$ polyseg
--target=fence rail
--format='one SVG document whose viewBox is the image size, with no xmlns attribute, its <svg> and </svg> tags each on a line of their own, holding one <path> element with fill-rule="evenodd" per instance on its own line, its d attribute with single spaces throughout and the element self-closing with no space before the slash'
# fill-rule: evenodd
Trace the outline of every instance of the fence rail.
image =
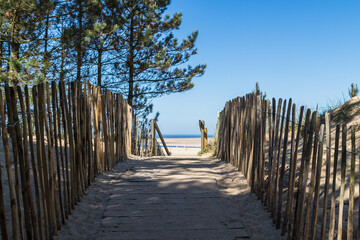
<svg viewBox="0 0 360 240">
<path fill-rule="evenodd" d="M 31 89 L 18 87 L 14 88 L 6 86 L 4 92 L 0 89 L 0 112 L 3 146 L 5 155 L 0 164 L 6 166 L 6 176 L 0 170 L 0 223 L 2 239 L 51 239 L 57 232 L 61 225 L 65 223 L 74 206 L 79 200 L 89 185 L 94 181 L 96 174 L 111 169 L 118 162 L 122 161 L 130 154 L 131 148 L 132 110 L 120 94 L 116 94 L 85 83 L 74 83 L 68 84 L 52 82 L 35 86 Z"/>
<path fill-rule="evenodd" d="M 219 115 L 217 130 L 217 157 L 233 165 L 245 175 L 252 190 L 268 208 L 276 228 L 282 230 L 282 235 L 287 233 L 288 239 L 358 239 L 360 232 L 360 206 L 359 193 L 360 189 L 359 178 L 360 167 L 357 160 L 356 125 L 348 128 L 346 124 L 339 125 L 331 122 L 329 113 L 326 113 L 323 119 L 315 112 L 301 107 L 298 112 L 291 99 L 282 101 L 282 99 L 269 101 L 256 94 L 252 93 L 229 101 Z"/>
</svg>

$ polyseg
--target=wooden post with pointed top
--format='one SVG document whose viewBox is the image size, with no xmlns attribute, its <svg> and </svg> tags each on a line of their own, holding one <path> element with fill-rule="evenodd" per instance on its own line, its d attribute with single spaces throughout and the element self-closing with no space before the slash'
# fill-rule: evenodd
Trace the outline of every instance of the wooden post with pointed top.
<svg viewBox="0 0 360 240">
<path fill-rule="evenodd" d="M 154 156 L 156 151 L 156 143 L 155 128 L 155 120 L 153 120 L 155 119 L 151 120 L 151 156 Z"/>
<path fill-rule="evenodd" d="M 204 143 L 204 148 L 206 152 L 207 150 L 208 141 L 207 134 L 207 128 L 204 128 L 204 141 L 203 139 Z"/>
<path fill-rule="evenodd" d="M 199 120 L 199 125 L 201 133 L 201 151 L 206 151 L 207 149 L 207 128 L 205 128 L 205 121 L 201 120 Z"/>
</svg>

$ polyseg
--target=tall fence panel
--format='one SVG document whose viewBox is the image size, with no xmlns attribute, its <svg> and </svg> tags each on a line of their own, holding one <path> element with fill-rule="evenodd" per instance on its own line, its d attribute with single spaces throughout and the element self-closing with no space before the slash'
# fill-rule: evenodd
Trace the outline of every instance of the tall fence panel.
<svg viewBox="0 0 360 240">
<path fill-rule="evenodd" d="M 131 153 L 132 110 L 120 94 L 113 93 L 85 83 L 74 83 L 68 84 L 52 82 L 37 85 L 31 88 L 13 87 L 6 86 L 4 90 L 0 90 L 0 112 L 3 148 L 4 156 L 1 160 L 0 183 L 0 223 L 2 239 L 51 239 L 57 232 L 61 225 L 66 223 L 68 216 L 87 188 L 94 180 L 96 175 L 106 170 L 112 169 L 115 164 L 126 159 Z"/>
<path fill-rule="evenodd" d="M 360 167 L 359 163 L 358 142 L 356 138 L 356 126 L 341 125 L 331 122 L 331 115 L 327 113 L 321 116 L 317 113 L 303 107 L 297 108 L 291 99 L 287 100 L 282 99 L 269 101 L 254 93 L 228 101 L 219 115 L 216 134 L 217 138 L 217 157 L 235 166 L 247 179 L 251 189 L 268 208 L 276 228 L 282 230 L 282 234 L 287 234 L 288 239 L 352 239 L 359 238 L 360 230 L 359 185 L 359 177 Z"/>
</svg>

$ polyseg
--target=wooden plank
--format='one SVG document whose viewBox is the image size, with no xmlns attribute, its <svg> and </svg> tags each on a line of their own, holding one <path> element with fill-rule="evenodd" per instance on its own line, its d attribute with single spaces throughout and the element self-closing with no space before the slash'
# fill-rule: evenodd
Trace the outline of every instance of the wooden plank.
<svg viewBox="0 0 360 240">
<path fill-rule="evenodd" d="M 64 203 L 63 208 L 64 212 L 63 213 L 66 220 L 68 217 L 68 213 L 67 209 L 69 208 L 69 201 L 70 201 L 68 196 L 67 181 L 66 175 L 67 173 L 67 141 L 65 133 L 66 123 L 62 122 L 61 115 L 61 111 L 60 104 L 61 98 L 59 101 L 57 97 L 55 99 L 56 110 L 57 112 L 57 118 L 58 126 L 57 130 L 59 138 L 59 145 L 60 159 L 62 174 L 62 179 L 63 185 L 64 185 L 62 194 L 63 194 Z M 64 135 L 64 148 L 63 146 L 62 141 Z M 64 160 L 64 150 L 65 152 L 65 158 L 66 160 Z M 64 132 L 64 134 L 61 133 Z"/>
<path fill-rule="evenodd" d="M 296 166 L 296 158 L 294 157 L 295 143 L 295 124 L 296 118 L 295 116 L 296 106 L 294 103 L 292 106 L 292 115 L 290 123 L 291 123 L 291 127 L 290 148 L 290 153 L 289 174 L 289 181 L 288 194 L 286 204 L 285 203 L 286 208 L 284 216 L 284 220 L 282 230 L 282 235 L 284 235 L 287 230 L 289 215 L 290 215 L 292 211 L 292 207 L 293 189 L 294 175 L 293 171 Z"/>
<path fill-rule="evenodd" d="M 298 148 L 301 136 L 300 134 L 302 131 L 302 124 L 304 109 L 303 105 L 300 109 L 300 112 L 298 120 L 297 131 L 295 145 L 293 140 L 292 145 L 291 154 L 290 165 L 291 163 L 290 172 L 290 181 L 288 201 L 287 212 L 289 212 L 285 215 L 288 219 L 288 223 L 285 218 L 285 220 L 284 221 L 284 229 L 286 226 L 287 223 L 288 225 L 288 239 L 290 239 L 292 231 L 293 231 L 293 221 L 294 211 L 297 210 L 293 208 L 293 203 L 295 188 L 295 182 L 296 178 L 295 174 L 297 165 L 297 162 Z M 294 103 L 293 108 L 292 129 L 292 133 L 296 134 L 295 133 L 295 113 L 296 107 Z"/>
<path fill-rule="evenodd" d="M 125 117 L 126 110 L 125 105 L 126 101 L 121 94 L 120 109 L 120 135 L 121 145 L 120 143 L 121 151 L 121 161 L 125 161 L 126 155 L 126 133 L 125 128 L 126 124 Z"/>
<path fill-rule="evenodd" d="M 1 121 L 2 137 L 4 149 L 5 157 L 5 163 L 6 167 L 9 190 L 10 194 L 11 214 L 12 236 L 13 239 L 18 239 L 18 234 L 17 213 L 17 208 L 16 204 L 15 195 L 13 176 L 11 165 L 10 155 L 10 151 L 8 139 L 7 126 L 5 121 L 5 117 L 3 100 L 2 92 L 0 88 L 0 115 Z M 0 201 L 1 208 L 4 213 L 1 214 L 1 233 L 2 239 L 9 239 L 9 236 L 6 224 L 5 212 L 4 208 L 2 186 L 2 182 L 0 182 L 1 186 L 1 203 Z M 0 178 L 1 180 L 1 175 Z"/>
<path fill-rule="evenodd" d="M 121 96 L 122 95 L 118 94 L 116 96 L 116 108 L 115 112 L 116 116 L 116 121 L 115 119 L 116 124 L 115 128 L 116 134 L 116 154 L 117 162 L 120 162 L 121 160 L 121 108 L 120 100 L 121 102 Z"/>
<path fill-rule="evenodd" d="M 254 100 L 253 103 L 254 116 L 253 123 L 253 150 L 252 148 L 253 154 L 252 170 L 251 187 L 253 192 L 259 197 L 258 188 L 259 178 L 258 180 L 259 172 L 259 164 L 260 150 L 259 152 L 260 146 L 260 137 L 259 137 L 261 129 L 260 130 L 259 104 L 259 100 L 257 95 L 253 95 Z"/>
<path fill-rule="evenodd" d="M 201 151 L 204 151 L 205 150 L 204 137 L 204 128 L 205 122 L 201 120 L 199 120 L 199 126 L 201 134 Z"/>
<path fill-rule="evenodd" d="M 94 88 L 95 95 L 94 106 L 94 128 L 95 144 L 96 158 L 97 164 L 97 168 L 100 172 L 104 171 L 103 160 L 101 147 L 100 136 L 100 121 L 99 121 L 101 117 L 100 112 L 101 105 L 100 102 L 100 89 L 101 88 L 98 87 Z"/>
<path fill-rule="evenodd" d="M 79 168 L 79 162 L 81 158 L 81 152 L 79 151 L 80 145 L 79 143 L 80 139 L 79 134 L 80 136 L 78 125 L 78 121 L 79 116 L 78 109 L 78 99 L 77 101 L 78 95 L 77 86 L 75 83 L 71 83 L 71 88 L 68 89 L 72 91 L 67 94 L 70 98 L 71 102 L 70 101 L 69 105 L 70 112 L 72 109 L 72 121 L 73 122 L 69 121 L 71 125 L 72 122 L 72 128 L 74 140 L 75 150 L 76 148 L 73 164 L 70 168 L 72 172 L 71 176 L 72 175 L 74 204 L 78 202 L 79 201 L 80 187 L 81 185 L 80 180 L 81 178 Z"/>
<path fill-rule="evenodd" d="M 243 106 L 244 112 L 242 128 L 243 128 L 243 134 L 242 136 L 243 140 L 242 152 L 243 150 L 242 157 L 242 172 L 246 178 L 247 175 L 248 165 L 248 147 L 249 143 L 247 138 L 249 130 L 247 124 L 250 117 L 250 110 L 251 110 L 248 106 L 249 96 L 247 95 L 244 99 Z M 224 127 L 223 128 L 225 132 L 225 111 L 224 113 L 224 118 L 223 123 Z"/>
<path fill-rule="evenodd" d="M 85 190 L 87 186 L 86 181 L 86 155 L 85 146 L 86 142 L 85 129 L 86 125 L 85 118 L 84 96 L 83 87 L 85 84 L 81 82 L 76 82 L 75 84 L 77 93 L 77 97 L 75 100 L 77 111 L 76 110 L 77 118 L 77 141 L 78 157 L 78 161 L 76 161 L 77 167 L 77 172 L 79 177 L 78 181 L 79 193 L 78 201 L 80 201 L 81 196 L 85 193 Z"/>
<path fill-rule="evenodd" d="M 14 92 L 14 89 L 7 86 L 5 86 L 5 90 L 6 100 L 8 112 L 8 122 L 10 126 L 11 124 L 10 131 L 10 135 L 12 143 L 13 157 L 14 162 L 15 180 L 16 199 L 17 205 L 19 224 L 20 234 L 20 238 L 23 239 L 25 238 L 25 228 L 26 226 L 27 235 L 31 233 L 31 229 L 29 221 L 24 227 L 24 218 L 21 205 L 20 184 L 19 169 L 19 162 L 22 162 L 22 159 L 20 159 L 19 154 L 18 147 L 21 143 L 21 140 L 18 146 L 16 137 L 15 126 L 17 124 L 18 118 L 16 121 L 14 115 L 13 117 L 13 112 L 16 112 L 17 107 L 13 105 L 12 97 L 10 91 Z M 24 202 L 25 206 L 27 205 L 26 199 Z"/>
<path fill-rule="evenodd" d="M 316 227 L 318 215 L 319 207 L 320 184 L 321 175 L 322 171 L 323 151 L 324 130 L 324 126 L 323 123 L 320 127 L 319 138 L 318 158 L 317 162 L 316 171 L 316 179 L 314 197 L 312 212 L 310 228 L 310 235 L 311 239 L 315 240 L 316 232 Z"/>
<path fill-rule="evenodd" d="M 224 112 L 224 131 L 223 135 L 222 152 L 221 159 L 226 162 L 227 162 L 227 149 L 229 145 L 227 143 L 228 128 L 228 113 L 230 109 L 229 102 L 226 102 Z"/>
<path fill-rule="evenodd" d="M 355 183 L 355 155 L 356 149 L 355 136 L 356 126 L 351 126 L 351 161 L 350 180 L 350 184 L 349 189 L 350 187 L 349 196 L 348 219 L 347 224 L 347 238 L 348 240 L 352 240 L 353 238 L 353 234 L 354 214 L 354 203 Z"/>
<path fill-rule="evenodd" d="M 276 197 L 275 199 L 276 186 L 275 188 L 276 183 L 276 179 L 277 159 L 277 147 L 279 135 L 280 114 L 281 114 L 282 99 L 280 98 L 278 101 L 277 109 L 273 116 L 274 117 L 273 121 L 274 131 L 272 139 L 272 159 L 273 157 L 272 163 L 270 188 L 270 192 L 271 198 L 269 207 L 272 214 L 272 217 L 274 217 L 275 205 Z M 275 100 L 276 99 L 272 100 L 275 101 Z"/>
<path fill-rule="evenodd" d="M 65 84 L 63 84 L 63 94 L 65 98 L 64 105 L 66 118 L 69 144 L 69 163 L 70 191 L 70 196 L 71 202 L 70 207 L 71 205 L 70 212 L 74 207 L 76 201 L 75 196 L 76 198 L 75 190 L 76 192 L 76 182 L 75 184 L 76 179 L 74 165 L 75 157 L 75 139 L 73 125 L 73 119 L 72 110 L 74 98 L 71 93 L 73 87 L 73 83 L 69 83 L 68 85 L 67 83 L 67 89 L 65 88 Z"/>
<path fill-rule="evenodd" d="M 272 104 L 270 107 L 270 101 L 268 102 L 269 106 L 268 121 L 269 129 L 268 152 L 269 159 L 268 162 L 269 162 L 268 173 L 267 189 L 266 200 L 266 205 L 270 207 L 271 205 L 271 196 L 272 194 L 270 185 L 271 186 L 273 159 L 273 146 L 272 148 L 273 143 L 274 129 L 273 121 L 275 117 L 275 114 L 276 102 L 274 98 L 272 100 Z"/>
<path fill-rule="evenodd" d="M 153 118 L 151 121 L 151 156 L 154 156 L 155 152 L 156 144 L 155 127 L 155 121 Z"/>
<path fill-rule="evenodd" d="M 26 201 L 28 201 L 27 206 L 29 209 L 24 212 L 30 214 L 29 218 L 31 219 L 32 231 L 31 237 L 35 239 L 39 239 L 39 232 L 38 228 L 37 215 L 35 211 L 34 200 L 32 192 L 32 187 L 30 177 L 30 169 L 28 145 L 28 138 L 26 112 L 25 105 L 21 88 L 18 85 L 17 92 L 20 105 L 21 112 L 22 118 L 22 136 L 21 133 L 20 124 L 16 125 L 15 128 L 17 136 L 17 143 L 21 142 L 21 138 L 23 141 L 23 165 L 22 163 L 23 169 L 23 174 L 22 172 L 24 178 L 23 182 L 25 182 L 25 188 L 22 195 L 26 194 Z M 19 150 L 22 148 L 19 146 Z M 19 157 L 21 152 L 19 151 Z M 16 113 L 15 117 L 18 114 Z M 15 96 L 13 99 L 15 100 Z"/>
<path fill-rule="evenodd" d="M 106 111 L 107 107 L 106 107 L 108 96 L 108 94 L 106 93 L 102 95 L 101 104 L 102 104 L 101 111 L 102 116 L 101 120 L 102 126 L 102 134 L 105 147 L 104 156 L 104 162 L 105 166 L 104 170 L 109 170 L 109 154 L 108 156 L 109 151 L 108 134 L 108 129 L 106 115 Z"/>
<path fill-rule="evenodd" d="M 110 96 L 109 113 L 109 119 L 110 125 L 109 129 L 110 133 L 110 147 L 111 165 L 111 169 L 113 168 L 114 164 L 115 157 L 114 152 L 114 116 L 113 112 L 114 106 L 114 94 L 110 92 Z"/>
<path fill-rule="evenodd" d="M 261 187 L 260 185 L 261 191 L 261 199 L 264 204 L 265 202 L 265 192 L 266 194 L 265 185 L 265 158 L 266 138 L 266 124 L 267 120 L 266 116 L 267 112 L 268 102 L 265 98 L 262 101 L 262 106 L 261 121 L 262 119 L 261 126 L 262 126 L 261 133 L 261 151 L 260 156 L 261 166 L 260 175 Z"/>
<path fill-rule="evenodd" d="M 313 148 L 312 161 L 311 172 L 310 181 L 310 185 L 308 193 L 308 199 L 307 199 L 305 215 L 304 222 L 304 230 L 303 235 L 304 239 L 308 239 L 309 230 L 310 218 L 312 202 L 314 197 L 315 184 L 316 176 L 316 168 L 318 159 L 317 158 L 319 140 L 318 137 L 320 124 L 320 120 L 317 114 L 316 115 L 316 123 L 314 131 L 314 141 Z M 302 225 L 302 222 L 299 223 Z"/>
<path fill-rule="evenodd" d="M 6 221 L 5 209 L 4 200 L 2 177 L 2 169 L 3 167 L 0 163 L 0 220 L 1 238 L 5 240 L 8 239 L 9 239 L 8 231 Z"/>
<path fill-rule="evenodd" d="M 53 121 L 53 125 L 48 127 L 52 128 L 52 129 L 54 136 L 53 135 L 55 150 L 56 167 L 57 179 L 57 185 L 58 189 L 57 193 L 58 193 L 60 213 L 62 223 L 65 224 L 65 216 L 64 205 L 63 192 L 62 181 L 61 172 L 60 167 L 61 169 L 60 163 L 61 165 L 60 155 L 59 151 L 61 151 L 61 147 L 59 150 L 58 140 L 58 136 L 57 127 L 60 122 L 58 124 L 57 119 L 57 87 L 55 82 L 54 80 L 51 84 L 51 97 Z M 48 106 L 49 108 L 50 110 L 50 106 Z M 61 142 L 61 137 L 60 140 Z"/>
<path fill-rule="evenodd" d="M 281 167 L 280 172 L 279 183 L 279 187 L 277 212 L 276 225 L 276 229 L 280 229 L 281 219 L 282 208 L 283 202 L 282 203 L 283 190 L 284 182 L 285 168 L 287 151 L 288 141 L 288 133 L 290 117 L 292 104 L 292 100 L 290 97 L 288 104 L 285 127 L 284 137 L 284 141 L 283 145 Z M 285 103 L 284 106 L 286 105 Z"/>
<path fill-rule="evenodd" d="M 61 106 L 63 114 L 63 118 L 65 119 L 66 123 L 66 130 L 68 136 L 69 148 L 69 163 L 67 164 L 69 167 L 69 171 L 67 171 L 68 185 L 69 192 L 68 194 L 70 198 L 70 203 L 69 214 L 74 207 L 76 199 L 77 194 L 75 190 L 76 190 L 76 185 L 75 181 L 76 181 L 74 166 L 75 158 L 75 141 L 73 133 L 72 118 L 71 113 L 71 102 L 72 100 L 71 95 L 66 96 L 65 87 L 63 82 L 60 82 L 60 98 L 62 99 L 61 104 L 63 106 Z M 68 89 L 70 92 L 70 85 Z M 68 108 L 68 104 L 69 106 L 70 108 Z M 69 101 L 66 100 L 69 99 Z"/>
<path fill-rule="evenodd" d="M 31 113 L 30 108 L 30 104 L 29 91 L 27 86 L 26 85 L 24 90 L 25 94 L 25 101 L 27 116 L 27 123 L 28 129 L 29 143 L 31 160 L 31 164 L 33 175 L 34 184 L 35 192 L 35 197 L 37 213 L 37 218 L 39 231 L 38 236 L 39 234 L 40 238 L 43 236 L 42 215 L 41 209 L 42 209 L 41 201 L 40 186 L 39 180 L 40 178 L 36 164 L 35 153 L 33 139 L 33 127 Z"/>
<path fill-rule="evenodd" d="M 131 155 L 131 151 L 132 135 L 132 122 L 133 114 L 132 107 L 125 102 L 124 101 L 126 113 L 126 133 L 126 145 L 127 147 L 126 156 L 130 156 Z"/>
<path fill-rule="evenodd" d="M 71 195 L 70 178 L 69 174 L 70 170 L 69 167 L 70 149 L 70 145 L 68 148 L 68 130 L 67 117 L 65 109 L 65 106 L 67 106 L 67 101 L 65 93 L 64 83 L 61 80 L 59 83 L 59 94 L 60 98 L 59 105 L 60 103 L 61 116 L 63 128 L 64 140 L 64 145 L 65 165 L 64 172 L 65 170 L 64 178 L 64 182 L 65 180 L 64 186 L 66 186 L 66 194 L 67 200 L 65 217 L 67 218 L 71 211 L 71 202 L 72 200 Z"/>
<path fill-rule="evenodd" d="M 278 190 L 280 171 L 280 162 L 281 150 L 281 146 L 283 131 L 285 118 L 286 110 L 286 106 L 287 102 L 285 99 L 283 105 L 283 110 L 281 116 L 279 114 L 279 116 L 281 119 L 280 130 L 277 144 L 276 163 L 275 175 L 274 190 L 274 198 L 273 209 L 272 213 L 273 223 L 276 223 L 277 216 L 276 218 L 277 211 L 276 213 L 278 199 L 279 197 L 279 188 Z"/>
<path fill-rule="evenodd" d="M 239 147 L 240 145 L 239 154 L 239 165 L 238 170 L 243 173 L 245 169 L 244 170 L 245 162 L 245 154 L 246 140 L 245 142 L 246 134 L 245 126 L 246 116 L 246 110 L 245 103 L 246 99 L 244 98 L 245 97 L 241 98 L 241 103 L 240 108 L 241 112 L 240 119 L 239 127 L 240 131 L 239 136 L 240 140 Z M 219 118 L 221 122 L 220 121 L 220 128 L 223 123 L 222 118 L 222 113 L 220 113 L 220 117 Z"/>
<path fill-rule="evenodd" d="M 86 86 L 86 90 L 85 94 L 86 94 L 85 98 L 86 110 L 86 119 L 85 117 L 86 123 L 86 150 L 88 158 L 88 173 L 87 184 L 89 185 L 93 182 L 95 178 L 95 174 L 94 170 L 96 165 L 94 161 L 93 153 L 93 149 L 92 142 L 93 144 L 92 133 L 92 106 L 91 97 L 92 99 L 91 92 L 91 87 L 89 83 L 87 83 Z"/>
<path fill-rule="evenodd" d="M 309 120 L 311 112 L 310 109 L 307 109 L 303 134 L 304 134 L 303 141 L 303 150 L 299 175 L 298 189 L 297 194 L 297 199 L 295 209 L 295 214 L 293 228 L 293 238 L 299 238 L 302 233 L 302 229 L 300 223 L 302 222 L 303 214 L 303 209 L 305 198 L 308 174 L 309 163 L 310 159 L 312 142 L 313 132 L 312 132 L 315 127 L 315 113 L 312 114 L 311 122 L 309 124 Z"/>
<path fill-rule="evenodd" d="M 344 198 L 345 189 L 346 161 L 346 150 L 347 132 L 347 128 L 346 124 L 342 124 L 342 145 L 341 164 L 341 179 L 340 198 L 339 206 L 338 221 L 338 230 L 337 239 L 340 240 L 342 239 L 343 231 L 343 218 Z"/>
<path fill-rule="evenodd" d="M 255 131 L 256 111 L 256 96 L 253 94 L 251 94 L 249 108 L 250 106 L 250 118 L 249 135 L 248 140 L 250 144 L 249 145 L 248 167 L 248 174 L 247 178 L 248 182 L 251 187 L 251 191 L 254 192 L 254 169 L 255 171 L 254 165 L 255 137 Z"/>
<path fill-rule="evenodd" d="M 47 122 L 45 119 L 45 129 L 47 137 L 48 161 L 49 167 L 48 172 L 49 170 L 49 190 L 50 198 L 52 209 L 51 208 L 52 214 L 53 234 L 56 235 L 57 231 L 60 227 L 60 214 L 59 199 L 57 198 L 56 177 L 55 164 L 54 145 L 54 141 L 53 132 L 51 128 L 52 124 L 52 117 L 50 101 L 50 96 L 49 83 L 46 83 L 46 95 L 45 99 L 46 103 L 43 114 L 44 114 L 44 119 L 48 118 Z"/>
<path fill-rule="evenodd" d="M 340 125 L 336 125 L 335 141 L 335 145 L 334 160 L 332 172 L 332 180 L 331 203 L 330 218 L 329 235 L 328 233 L 329 239 L 334 239 L 335 224 L 336 224 L 335 220 L 336 214 L 335 207 L 336 209 L 336 180 L 337 170 L 339 150 L 340 129 Z"/>
<path fill-rule="evenodd" d="M 328 202 L 328 198 L 330 186 L 331 166 L 331 151 L 329 147 L 331 146 L 331 134 L 330 117 L 329 113 L 325 113 L 325 122 L 326 150 L 326 169 L 325 186 L 324 203 L 323 205 L 324 207 L 322 219 L 323 219 L 323 222 L 321 230 L 321 237 L 320 235 L 321 240 L 325 240 L 327 222 Z"/>
<path fill-rule="evenodd" d="M 37 164 L 39 172 L 39 178 L 41 193 L 41 199 L 43 208 L 42 210 L 44 218 L 43 217 L 44 225 L 44 235 L 48 235 L 50 232 L 49 228 L 50 228 L 48 205 L 47 196 L 47 191 L 45 190 L 47 186 L 47 178 L 45 178 L 43 166 L 44 159 L 43 136 L 42 138 L 43 125 L 40 124 L 40 118 L 39 107 L 40 109 L 38 90 L 38 86 L 34 86 L 32 90 L 33 103 L 34 109 L 34 119 L 35 129 L 37 153 Z"/>
</svg>

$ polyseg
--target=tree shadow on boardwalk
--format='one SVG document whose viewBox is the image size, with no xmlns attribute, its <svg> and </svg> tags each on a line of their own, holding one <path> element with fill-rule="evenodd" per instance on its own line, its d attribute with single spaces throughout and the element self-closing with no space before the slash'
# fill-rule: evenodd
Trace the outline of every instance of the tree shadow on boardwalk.
<svg viewBox="0 0 360 240">
<path fill-rule="evenodd" d="M 280 239 L 280 232 L 275 230 L 268 215 L 254 195 L 250 194 L 245 179 L 229 165 L 215 159 L 199 158 L 164 157 L 158 158 L 152 158 L 138 159 L 134 158 L 117 165 L 114 170 L 108 172 L 99 177 L 95 185 L 91 187 L 83 201 L 77 206 L 68 224 L 63 227 L 56 239 L 215 239 Z"/>
</svg>

